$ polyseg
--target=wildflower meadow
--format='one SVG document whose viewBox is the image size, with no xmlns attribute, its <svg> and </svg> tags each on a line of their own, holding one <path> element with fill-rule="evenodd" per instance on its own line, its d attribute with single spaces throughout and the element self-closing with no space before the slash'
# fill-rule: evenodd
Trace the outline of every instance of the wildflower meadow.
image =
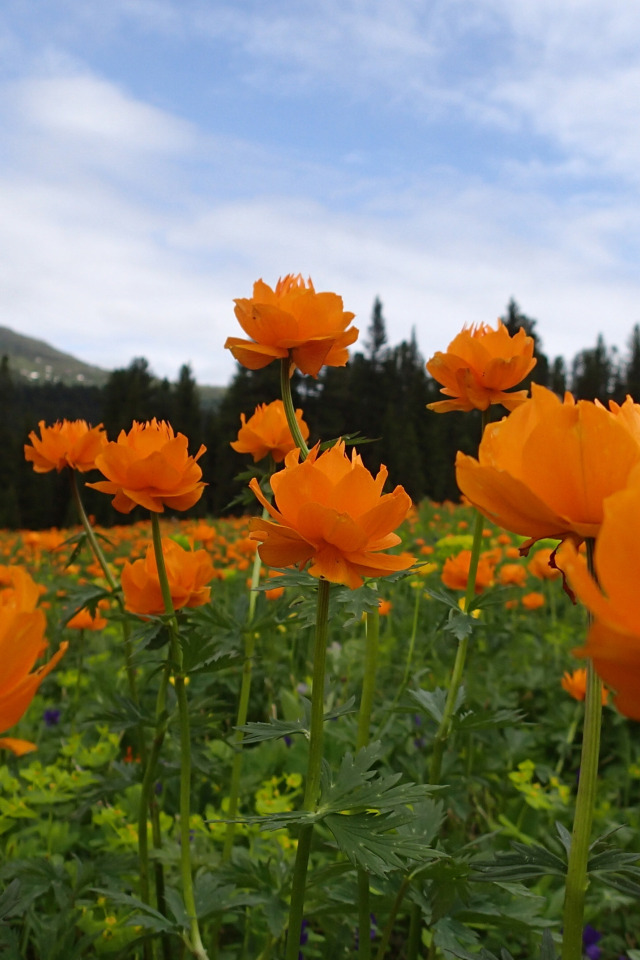
<svg viewBox="0 0 640 960">
<path fill-rule="evenodd" d="M 24 454 L 36 473 L 63 472 L 72 488 L 78 524 L 66 530 L 0 532 L 0 749 L 0 955 L 8 960 L 74 960 L 84 958 L 235 960 L 640 960 L 640 745 L 636 724 L 640 717 L 640 404 L 576 401 L 537 385 L 521 386 L 535 364 L 532 337 L 489 326 L 466 328 L 426 364 L 443 393 L 423 417 L 481 411 L 476 454 L 459 453 L 455 463 L 460 502 L 415 503 L 383 466 L 374 476 L 361 461 L 357 424 L 346 423 L 339 437 L 313 437 L 290 392 L 294 369 L 313 380 L 323 367 L 344 367 L 359 333 L 340 296 L 288 275 L 272 288 L 261 280 L 234 308 L 243 336 L 230 336 L 224 346 L 250 371 L 280 365 L 281 399 L 246 410 L 228 442 L 238 455 L 240 515 L 191 519 L 188 512 L 216 480 L 200 468 L 204 451 L 162 419 L 134 422 L 116 437 L 83 420 L 44 421 L 25 439 Z M 99 526 L 84 508 L 85 485 L 111 499 L 113 523 Z"/>
</svg>

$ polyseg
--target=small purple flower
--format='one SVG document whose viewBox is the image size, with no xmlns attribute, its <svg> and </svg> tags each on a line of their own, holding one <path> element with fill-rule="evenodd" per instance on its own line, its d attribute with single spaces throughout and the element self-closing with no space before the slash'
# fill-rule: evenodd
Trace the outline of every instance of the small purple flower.
<svg viewBox="0 0 640 960">
<path fill-rule="evenodd" d="M 161 794 L 163 790 L 163 786 L 162 782 L 158 780 L 157 782 L 156 780 L 154 787 L 154 791 L 155 795 L 159 796 Z"/>
<path fill-rule="evenodd" d="M 46 727 L 50 728 L 57 725 L 59 723 L 61 710 L 57 708 L 49 708 L 44 711 L 43 718 Z"/>
<path fill-rule="evenodd" d="M 288 735 L 285 735 L 283 738 L 284 743 L 287 747 L 291 747 L 291 746 L 293 742 L 292 738 Z"/>
<path fill-rule="evenodd" d="M 603 951 L 597 945 L 603 935 L 589 924 L 584 927 L 583 934 L 583 947 L 584 955 L 590 960 L 600 960 Z"/>
<path fill-rule="evenodd" d="M 307 929 L 309 925 L 308 921 L 304 918 L 301 925 L 300 946 L 304 946 L 308 941 L 308 934 Z M 300 950 L 298 956 L 298 960 L 304 960 L 304 956 L 302 950 Z"/>
</svg>

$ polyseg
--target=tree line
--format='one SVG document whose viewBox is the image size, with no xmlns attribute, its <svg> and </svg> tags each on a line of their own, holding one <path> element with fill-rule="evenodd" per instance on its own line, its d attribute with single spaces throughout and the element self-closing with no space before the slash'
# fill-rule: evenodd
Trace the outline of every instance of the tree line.
<svg viewBox="0 0 640 960">
<path fill-rule="evenodd" d="M 228 444 L 237 437 L 242 411 L 249 418 L 257 404 L 279 397 L 279 364 L 254 372 L 239 366 L 217 407 L 203 404 L 190 367 L 184 364 L 175 383 L 155 377 L 145 358 L 135 358 L 128 367 L 114 370 L 103 387 L 49 383 L 34 385 L 12 375 L 7 357 L 1 358 L 0 367 L 0 527 L 33 530 L 76 523 L 68 477 L 54 473 L 38 476 L 24 459 L 23 446 L 41 419 L 49 425 L 59 419 L 84 419 L 93 425 L 102 423 L 112 440 L 135 420 L 164 419 L 189 438 L 192 453 L 203 443 L 208 450 L 199 462 L 208 485 L 201 500 L 191 511 L 192 516 L 218 516 L 247 509 L 238 496 L 245 489 L 251 458 L 241 458 Z M 391 484 L 401 483 L 415 501 L 458 499 L 454 470 L 455 451 L 476 453 L 481 422 L 477 412 L 438 414 L 425 410 L 427 404 L 442 398 L 439 385 L 428 374 L 414 334 L 395 346 L 389 346 L 382 305 L 377 298 L 361 349 L 353 352 L 347 368 L 323 368 L 316 380 L 295 374 L 292 385 L 294 399 L 310 428 L 310 443 L 349 434 L 358 435 L 358 449 L 367 467 L 375 473 L 383 462 L 388 468 Z M 640 400 L 640 324 L 632 329 L 624 356 L 598 336 L 595 347 L 580 350 L 568 365 L 562 357 L 550 358 L 544 354 L 535 321 L 524 314 L 512 299 L 502 319 L 512 335 L 522 327 L 534 340 L 537 363 L 524 385 L 535 381 L 561 395 L 569 388 L 578 399 L 623 400 L 628 393 Z M 87 510 L 100 524 L 127 523 L 140 517 L 136 509 L 129 518 L 114 512 L 106 496 L 88 489 L 83 494 Z M 503 408 L 492 408 L 493 417 L 503 416 Z"/>
</svg>

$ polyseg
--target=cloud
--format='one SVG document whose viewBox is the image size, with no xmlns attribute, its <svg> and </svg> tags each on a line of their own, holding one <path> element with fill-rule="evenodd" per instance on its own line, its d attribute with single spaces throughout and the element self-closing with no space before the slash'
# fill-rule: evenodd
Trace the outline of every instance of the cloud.
<svg viewBox="0 0 640 960">
<path fill-rule="evenodd" d="M 338 291 L 365 331 L 375 295 L 383 300 L 391 343 L 409 336 L 414 326 L 424 354 L 443 348 L 464 323 L 492 321 L 514 295 L 527 315 L 537 317 L 545 351 L 570 357 L 604 331 L 607 341 L 623 345 L 640 312 L 638 198 L 628 184 L 637 147 L 625 107 L 616 112 L 615 80 L 624 74 L 632 106 L 635 70 L 623 57 L 617 66 L 590 41 L 604 7 L 592 0 L 590 28 L 572 39 L 566 64 L 560 53 L 571 32 L 568 8 L 539 15 L 538 0 L 416 3 L 282 3 L 269 23 L 262 4 L 215 4 L 213 8 L 195 4 L 113 2 L 104 27 L 112 38 L 127 20 L 188 51 L 196 26 L 208 52 L 226 45 L 227 87 L 260 81 L 286 115 L 292 69 L 311 87 L 346 91 L 341 104 L 356 127 L 365 102 L 387 119 L 401 107 L 427 143 L 441 134 L 441 115 L 449 110 L 450 152 L 437 160 L 392 151 L 384 121 L 351 152 L 329 142 L 321 157 L 296 140 L 241 137 L 221 134 L 211 123 L 184 120 L 179 101 L 163 110 L 135 91 L 136 79 L 113 67 L 115 81 L 74 58 L 72 41 L 81 20 L 52 30 L 52 46 L 42 62 L 0 86 L 0 113 L 6 149 L 0 160 L 0 304 L 4 324 L 106 367 L 120 366 L 143 354 L 157 373 L 174 378 L 181 363 L 190 360 L 200 383 L 226 383 L 235 366 L 222 343 L 236 332 L 232 299 L 249 295 L 258 276 L 271 284 L 288 271 L 311 275 L 318 288 Z M 469 124 L 490 132 L 477 157 L 466 149 Z M 611 43 L 624 53 L 636 20 L 612 29 Z M 496 46 L 463 64 L 459 54 L 493 38 Z M 98 42 L 93 21 L 84 19 L 88 50 Z M 72 4 L 78 16 L 93 5 Z"/>
</svg>

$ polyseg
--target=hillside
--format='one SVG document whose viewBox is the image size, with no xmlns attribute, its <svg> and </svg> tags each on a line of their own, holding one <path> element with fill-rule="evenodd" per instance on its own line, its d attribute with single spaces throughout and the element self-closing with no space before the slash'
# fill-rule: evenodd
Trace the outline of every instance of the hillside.
<svg viewBox="0 0 640 960">
<path fill-rule="evenodd" d="M 34 385 L 59 382 L 68 385 L 104 386 L 110 375 L 111 371 L 89 364 L 53 347 L 44 341 L 19 334 L 7 327 L 0 326 L 0 357 L 7 356 L 10 369 L 13 375 Z M 197 384 L 203 409 L 214 409 L 219 403 L 226 388 Z"/>
<path fill-rule="evenodd" d="M 6 327 L 0 326 L 0 356 L 7 356 L 12 373 L 35 384 L 50 382 L 61 382 L 67 384 L 79 384 L 103 386 L 109 377 L 109 371 L 83 362 L 68 354 L 56 349 L 44 341 L 19 334 Z"/>
</svg>

